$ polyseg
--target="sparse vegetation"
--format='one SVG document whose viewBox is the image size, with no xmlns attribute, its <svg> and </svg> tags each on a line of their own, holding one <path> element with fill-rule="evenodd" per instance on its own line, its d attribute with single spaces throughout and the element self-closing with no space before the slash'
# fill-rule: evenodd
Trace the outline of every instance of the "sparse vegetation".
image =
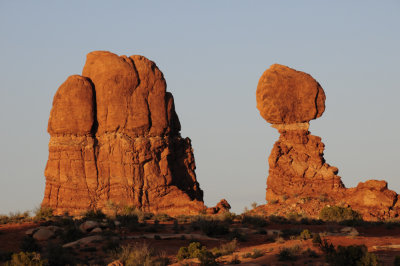
<svg viewBox="0 0 400 266">
<path fill-rule="evenodd" d="M 319 215 L 320 219 L 324 220 L 325 221 L 331 221 L 338 222 L 347 221 L 362 220 L 362 218 L 360 214 L 349 207 L 345 208 L 346 207 L 334 206 L 325 206 L 321 211 Z"/>
<path fill-rule="evenodd" d="M 181 247 L 178 252 L 177 257 L 178 260 L 181 260 L 191 258 L 198 258 L 200 261 L 201 265 L 215 265 L 216 263 L 215 259 L 216 257 L 212 252 L 208 251 L 206 247 L 201 245 L 199 242 L 191 242 L 188 247 Z"/>
<path fill-rule="evenodd" d="M 223 244 L 218 248 L 216 248 L 212 249 L 212 253 L 217 257 L 231 254 L 237 249 L 238 245 L 238 241 L 235 239 L 227 243 Z"/>
<path fill-rule="evenodd" d="M 114 253 L 114 258 L 120 260 L 124 265 L 139 266 L 146 265 L 159 266 L 168 265 L 168 258 L 164 255 L 155 253 L 153 249 L 152 249 L 145 243 L 141 245 L 136 245 L 134 246 L 130 245 L 122 246 L 118 252 Z"/>
<path fill-rule="evenodd" d="M 318 244 L 322 252 L 325 253 L 326 260 L 330 265 L 337 266 L 346 265 L 353 266 L 357 266 L 361 265 L 366 266 L 376 266 L 380 264 L 376 255 L 368 252 L 367 247 L 363 245 L 338 246 L 336 249 L 333 244 L 326 239 L 321 240 L 321 237 L 314 242 L 319 242 Z"/>
<path fill-rule="evenodd" d="M 304 230 L 300 233 L 300 234 L 298 238 L 302 240 L 307 240 L 313 238 L 313 234 L 307 229 L 306 229 Z"/>
<path fill-rule="evenodd" d="M 48 220 L 52 218 L 53 216 L 53 209 L 49 207 L 39 206 L 41 207 L 36 208 L 35 211 L 35 219 L 38 220 Z"/>
<path fill-rule="evenodd" d="M 8 261 L 3 265 L 8 266 L 45 266 L 49 265 L 48 261 L 42 259 L 39 253 L 31 252 L 20 252 L 18 253 L 14 253 L 11 258 L 12 259 Z"/>
<path fill-rule="evenodd" d="M 210 219 L 199 217 L 199 218 L 191 223 L 192 229 L 196 230 L 200 229 L 202 232 L 208 236 L 212 236 L 225 235 L 229 233 L 229 228 L 228 224 L 222 221 L 217 220 L 210 218 L 212 219 Z"/>
<path fill-rule="evenodd" d="M 264 252 L 260 251 L 262 250 L 257 249 L 253 249 L 253 252 L 251 253 L 246 253 L 241 257 L 246 258 L 252 258 L 254 259 L 260 257 L 264 255 Z"/>
<path fill-rule="evenodd" d="M 100 210 L 92 210 L 94 209 L 86 211 L 83 215 L 83 220 L 95 220 L 97 221 L 102 220 L 106 218 L 106 215 Z"/>
<path fill-rule="evenodd" d="M 31 220 L 30 213 L 29 211 L 24 211 L 26 212 L 10 212 L 9 215 L 0 215 L 0 224 L 17 223 L 19 223 L 29 221 Z"/>
<path fill-rule="evenodd" d="M 242 224 L 246 225 L 250 225 L 258 227 L 264 227 L 268 225 L 268 224 L 267 220 L 263 217 L 258 215 L 255 215 L 243 214 L 241 220 Z"/>
<path fill-rule="evenodd" d="M 300 246 L 298 245 L 297 245 L 290 247 L 281 249 L 279 253 L 277 254 L 279 262 L 280 261 L 296 261 L 301 250 Z"/>
</svg>

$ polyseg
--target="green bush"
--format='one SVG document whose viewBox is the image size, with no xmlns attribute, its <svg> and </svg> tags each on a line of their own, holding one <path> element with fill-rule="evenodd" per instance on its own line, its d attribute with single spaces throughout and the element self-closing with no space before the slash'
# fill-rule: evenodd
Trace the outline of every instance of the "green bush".
<svg viewBox="0 0 400 266">
<path fill-rule="evenodd" d="M 215 257 L 216 259 L 216 257 L 212 252 L 208 251 L 206 247 L 201 245 L 199 242 L 193 242 L 188 245 L 188 247 L 181 247 L 178 252 L 177 257 L 178 260 L 181 260 L 191 258 L 198 258 L 200 262 L 201 265 L 216 265 Z"/>
<path fill-rule="evenodd" d="M 361 220 L 362 220 L 362 218 L 360 214 L 349 207 L 348 208 L 336 206 L 332 206 L 332 207 L 325 206 L 321 211 L 319 215 L 320 220 L 329 221 L 340 222 L 344 221 Z"/>
<path fill-rule="evenodd" d="M 45 266 L 49 265 L 48 261 L 46 260 L 42 260 L 40 255 L 39 253 L 31 252 L 33 253 L 27 252 L 21 252 L 19 253 L 14 253 L 11 258 L 11 260 L 6 262 L 4 265 L 7 266 Z"/>
<path fill-rule="evenodd" d="M 242 217 L 242 224 L 247 225 L 252 225 L 258 227 L 264 227 L 268 225 L 268 224 L 265 218 L 261 216 L 257 215 L 252 215 L 244 214 Z"/>
<path fill-rule="evenodd" d="M 302 231 L 299 236 L 299 239 L 303 240 L 307 240 L 313 238 L 313 234 L 307 229 L 306 229 Z"/>
</svg>

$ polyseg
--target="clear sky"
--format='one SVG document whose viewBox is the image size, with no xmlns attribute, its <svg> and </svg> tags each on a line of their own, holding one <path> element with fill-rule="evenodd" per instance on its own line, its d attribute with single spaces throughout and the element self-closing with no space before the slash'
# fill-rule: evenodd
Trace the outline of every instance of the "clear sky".
<svg viewBox="0 0 400 266">
<path fill-rule="evenodd" d="M 197 177 L 208 205 L 214 205 L 222 198 L 226 198 L 238 214 L 253 202 L 264 203 L 268 168 L 267 159 L 278 134 L 257 112 L 255 93 L 258 81 L 264 70 L 276 62 L 309 73 L 320 82 L 327 96 L 325 113 L 322 117 L 311 122 L 310 132 L 321 137 L 326 146 L 325 157 L 328 163 L 337 167 L 344 183 L 349 187 L 368 179 L 387 179 L 390 188 L 400 193 L 400 15 L 400 1 L 329 1 L 325 0 L 305 1 L 173 1 L 0 1 L 0 213 L 29 210 L 39 205 L 43 197 L 45 183 L 44 170 L 47 161 L 49 136 L 46 129 L 53 96 L 58 88 L 69 75 L 81 73 L 87 53 L 94 50 L 108 50 L 121 55 L 141 54 L 156 62 L 166 78 L 168 89 L 174 94 L 176 109 L 182 125 L 182 136 L 191 137 L 197 166 Z"/>
</svg>

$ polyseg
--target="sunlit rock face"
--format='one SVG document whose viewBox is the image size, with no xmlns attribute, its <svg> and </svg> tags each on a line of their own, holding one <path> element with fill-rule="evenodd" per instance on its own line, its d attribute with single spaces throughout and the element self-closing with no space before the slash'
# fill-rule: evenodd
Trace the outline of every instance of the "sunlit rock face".
<svg viewBox="0 0 400 266">
<path fill-rule="evenodd" d="M 389 190 L 385 181 L 370 180 L 360 184 L 355 188 L 346 189 L 338 173 L 338 168 L 331 166 L 325 162 L 323 155 L 324 147 L 320 137 L 311 135 L 309 131 L 309 121 L 320 117 L 325 109 L 325 95 L 324 91 L 318 82 L 308 74 L 282 65 L 274 64 L 264 72 L 259 81 L 256 94 L 257 107 L 262 117 L 280 132 L 280 138 L 274 145 L 268 160 L 269 166 L 269 174 L 267 180 L 266 199 L 269 203 L 260 208 L 267 212 L 282 215 L 290 213 L 302 213 L 308 216 L 317 217 L 321 209 L 327 205 L 349 206 L 361 213 L 366 220 L 385 219 L 399 216 L 399 211 L 396 205 L 398 195 L 393 191 Z"/>
<path fill-rule="evenodd" d="M 162 73 L 155 63 L 142 56 L 118 56 L 112 53 L 103 51 L 96 51 L 88 54 L 82 74 L 70 76 L 59 88 L 55 94 L 48 124 L 48 132 L 50 133 L 49 156 L 45 171 L 46 185 L 42 206 L 52 207 L 58 215 L 66 212 L 73 214 L 79 214 L 88 209 L 106 209 L 110 204 L 135 206 L 145 211 L 173 214 L 196 214 L 205 210 L 203 202 L 203 193 L 196 179 L 194 158 L 190 138 L 181 138 L 180 131 L 181 127 L 176 113 L 172 94 L 166 91 L 166 83 Z"/>
</svg>

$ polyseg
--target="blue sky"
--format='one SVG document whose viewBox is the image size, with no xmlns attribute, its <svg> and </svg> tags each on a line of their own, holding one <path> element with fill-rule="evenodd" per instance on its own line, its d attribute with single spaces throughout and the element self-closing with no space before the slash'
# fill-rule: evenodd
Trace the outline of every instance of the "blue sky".
<svg viewBox="0 0 400 266">
<path fill-rule="evenodd" d="M 241 212 L 253 202 L 264 203 L 269 153 L 279 134 L 263 120 L 256 109 L 255 91 L 261 74 L 273 63 L 279 63 L 309 73 L 320 82 L 327 96 L 326 111 L 322 117 L 311 122 L 310 132 L 321 137 L 326 146 L 325 155 L 327 162 L 339 168 L 339 174 L 347 187 L 369 179 L 387 179 L 390 188 L 400 192 L 400 151 L 400 87 L 399 83 L 400 71 L 400 1 L 166 1 L 13 1 L 1 0 L 0 8 L 0 213 L 29 210 L 40 205 L 43 195 L 45 182 L 44 170 L 48 154 L 47 148 L 49 137 L 46 131 L 53 95 L 69 75 L 80 74 L 88 52 L 95 50 L 108 50 L 121 55 L 141 54 L 156 62 L 166 78 L 168 89 L 174 94 L 176 109 L 182 124 L 182 135 L 191 137 L 197 166 L 197 177 L 204 192 L 206 204 L 213 205 L 224 197 L 230 202 L 235 212 Z"/>
</svg>

